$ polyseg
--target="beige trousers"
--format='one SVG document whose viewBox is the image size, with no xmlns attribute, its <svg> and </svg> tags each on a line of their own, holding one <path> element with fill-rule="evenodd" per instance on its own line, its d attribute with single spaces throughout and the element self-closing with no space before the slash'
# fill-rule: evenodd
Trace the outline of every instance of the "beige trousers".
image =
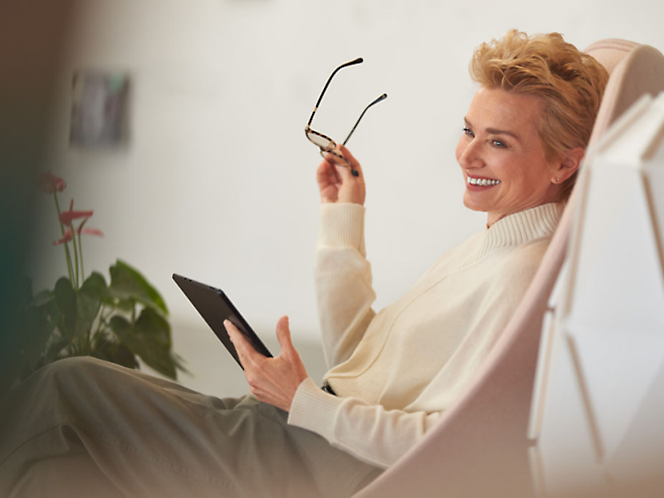
<svg viewBox="0 0 664 498">
<path fill-rule="evenodd" d="M 250 396 L 238 399 L 221 399 L 200 394 L 177 384 L 142 373 L 90 358 L 75 358 L 56 362 L 39 370 L 0 401 L 0 496 L 58 496 L 203 497 L 212 496 L 235 497 L 348 497 L 379 475 L 381 471 L 331 446 L 321 437 L 311 432 L 287 425 L 287 414 Z"/>
</svg>

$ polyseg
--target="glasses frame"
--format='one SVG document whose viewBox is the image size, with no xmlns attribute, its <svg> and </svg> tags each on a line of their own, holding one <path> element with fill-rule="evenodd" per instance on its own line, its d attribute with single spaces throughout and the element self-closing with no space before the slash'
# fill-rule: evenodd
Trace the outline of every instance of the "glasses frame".
<svg viewBox="0 0 664 498">
<path fill-rule="evenodd" d="M 353 168 L 350 163 L 341 153 L 336 150 L 337 144 L 333 139 L 326 135 L 311 128 L 311 125 L 324 95 L 333 78 L 339 70 L 346 67 L 362 63 L 364 58 L 358 58 L 340 65 L 332 73 L 328 79 L 318 99 L 307 124 L 305 127 L 305 134 L 308 140 L 318 147 L 319 147 L 321 156 L 325 159 L 328 153 L 334 156 L 334 164 L 350 168 L 351 172 L 355 176 L 359 175 L 358 171 Z M 387 94 L 384 93 L 372 102 L 365 108 L 342 144 L 344 147 L 369 108 L 387 98 Z M 328 141 L 327 146 L 323 146 L 313 140 L 311 135 L 314 135 Z"/>
</svg>

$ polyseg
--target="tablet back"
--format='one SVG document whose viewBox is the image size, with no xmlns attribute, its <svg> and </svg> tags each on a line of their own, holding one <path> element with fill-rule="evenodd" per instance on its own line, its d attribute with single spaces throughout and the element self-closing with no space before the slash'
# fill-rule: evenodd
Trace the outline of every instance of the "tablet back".
<svg viewBox="0 0 664 498">
<path fill-rule="evenodd" d="M 226 319 L 230 321 L 239 329 L 258 352 L 268 357 L 273 356 L 222 290 L 173 273 L 174 280 L 206 322 L 242 368 L 240 360 L 223 324 Z"/>
</svg>

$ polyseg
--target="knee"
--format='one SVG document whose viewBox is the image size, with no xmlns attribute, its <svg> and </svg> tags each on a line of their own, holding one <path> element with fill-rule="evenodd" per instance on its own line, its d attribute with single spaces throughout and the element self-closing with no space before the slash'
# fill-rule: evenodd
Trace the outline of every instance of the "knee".
<svg viewBox="0 0 664 498">
<path fill-rule="evenodd" d="M 66 387 L 79 384 L 83 382 L 87 383 L 95 381 L 108 366 L 107 362 L 90 357 L 72 357 L 59 360 L 42 367 L 37 373 L 42 381 L 62 387 Z"/>
<path fill-rule="evenodd" d="M 54 423 L 73 421 L 85 409 L 89 408 L 93 399 L 97 399 L 107 386 L 118 384 L 112 381 L 104 383 L 104 362 L 88 358 L 70 358 L 56 361 L 39 369 L 12 390 L 2 401 L 0 408 L 0 427 L 10 426 L 24 429 L 16 431 L 16 438 L 22 438 L 26 433 L 35 434 L 45 427 L 52 427 Z M 4 441 L 0 441 L 3 448 Z"/>
<path fill-rule="evenodd" d="M 59 360 L 44 366 L 42 371 L 48 372 L 52 375 L 70 375 L 73 373 L 78 373 L 84 370 L 88 370 L 95 367 L 96 363 L 103 363 L 102 361 L 91 357 L 83 356 L 71 357 Z"/>
</svg>

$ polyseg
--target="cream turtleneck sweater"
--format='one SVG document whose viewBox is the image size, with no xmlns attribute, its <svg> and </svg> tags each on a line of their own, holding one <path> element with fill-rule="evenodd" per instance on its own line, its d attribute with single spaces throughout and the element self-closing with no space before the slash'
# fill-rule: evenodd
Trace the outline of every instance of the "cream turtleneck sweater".
<svg viewBox="0 0 664 498">
<path fill-rule="evenodd" d="M 376 314 L 371 308 L 375 295 L 371 283 L 371 268 L 365 257 L 364 234 L 364 207 L 353 204 L 323 204 L 315 276 L 321 329 L 326 357 L 331 368 L 325 377 L 338 396 L 323 392 L 311 379 L 305 380 L 298 389 L 289 414 L 289 423 L 318 433 L 332 444 L 373 465 L 386 468 L 417 443 L 465 388 L 484 360 L 517 307 L 536 271 L 548 246 L 561 213 L 561 205 L 547 204 L 505 217 L 442 256 L 403 297 Z"/>
</svg>

